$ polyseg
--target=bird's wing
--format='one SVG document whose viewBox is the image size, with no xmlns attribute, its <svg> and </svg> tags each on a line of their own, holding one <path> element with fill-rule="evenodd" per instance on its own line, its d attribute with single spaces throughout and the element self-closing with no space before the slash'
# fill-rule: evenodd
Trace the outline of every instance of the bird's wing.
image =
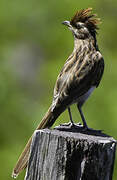
<svg viewBox="0 0 117 180">
<path fill-rule="evenodd" d="M 102 56 L 99 51 L 94 51 L 96 52 L 89 53 L 84 56 L 85 52 L 77 58 L 77 54 L 73 54 L 65 64 L 62 70 L 57 79 L 56 84 L 54 89 L 53 108 L 57 106 L 62 103 L 66 102 L 66 103 L 70 104 L 77 99 L 82 95 L 86 93 L 90 88 L 92 86 L 96 86 L 96 88 L 99 84 L 103 73 L 104 67 L 104 61 Z"/>
</svg>

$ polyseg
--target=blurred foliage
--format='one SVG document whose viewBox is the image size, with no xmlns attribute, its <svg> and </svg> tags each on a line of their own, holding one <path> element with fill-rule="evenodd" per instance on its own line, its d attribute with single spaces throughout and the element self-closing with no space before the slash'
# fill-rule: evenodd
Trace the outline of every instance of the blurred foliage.
<svg viewBox="0 0 117 180">
<path fill-rule="evenodd" d="M 68 19 L 69 20 L 73 15 L 76 10 L 89 7 L 92 7 L 102 20 L 98 34 L 98 43 L 105 60 L 105 72 L 100 86 L 94 93 L 84 106 L 83 110 L 87 119 L 89 126 L 98 129 L 103 129 L 105 133 L 110 135 L 117 139 L 117 104 L 116 100 L 117 96 L 117 63 L 116 59 L 117 55 L 116 39 L 117 25 L 116 21 L 117 17 L 117 4 L 116 0 L 103 0 L 93 1 L 89 0 L 85 1 L 67 0 L 52 1 L 23 0 L 17 1 L 19 0 L 1 0 L 0 3 L 0 118 L 0 180 L 10 180 L 12 169 L 29 136 L 30 136 L 48 108 L 51 103 L 52 99 L 54 85 L 56 78 L 62 67 L 66 59 L 72 51 L 73 47 L 73 38 L 71 33 L 65 27 L 61 25 L 61 22 Z M 55 126 L 61 122 L 70 121 L 67 112 L 64 112 L 56 122 Z M 76 109 L 75 105 L 72 106 L 73 119 L 77 122 L 81 119 Z M 117 161 L 115 164 L 114 179 L 116 179 Z M 22 173 L 17 179 L 23 179 L 24 173 Z"/>
</svg>

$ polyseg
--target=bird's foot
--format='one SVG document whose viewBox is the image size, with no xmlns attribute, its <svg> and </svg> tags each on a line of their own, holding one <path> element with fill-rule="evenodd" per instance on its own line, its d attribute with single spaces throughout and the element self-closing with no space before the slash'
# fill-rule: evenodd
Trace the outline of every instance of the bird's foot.
<svg viewBox="0 0 117 180">
<path fill-rule="evenodd" d="M 61 124 L 58 126 L 54 127 L 54 129 L 60 130 L 65 131 L 63 130 L 67 131 L 71 129 L 73 129 L 71 128 L 75 125 L 74 124 L 70 122 L 68 123 Z"/>
<path fill-rule="evenodd" d="M 97 133 L 102 133 L 102 130 L 97 130 L 87 127 L 89 126 L 84 126 L 80 123 L 76 124 L 75 123 L 75 128 L 77 128 L 78 126 L 78 130 L 80 126 L 81 130 L 82 128 L 82 132 Z"/>
<path fill-rule="evenodd" d="M 63 131 L 78 132 L 86 134 L 98 135 L 103 132 L 101 131 L 103 130 L 97 130 L 90 128 L 86 126 L 83 126 L 80 122 L 76 124 L 74 123 L 70 123 L 72 122 L 68 123 L 61 124 L 53 129 L 56 129 L 62 131 Z"/>
<path fill-rule="evenodd" d="M 102 130 L 96 130 L 88 127 L 84 127 L 83 131 L 91 132 L 98 133 L 102 133 Z"/>
<path fill-rule="evenodd" d="M 65 126 L 70 127 L 74 124 L 70 122 L 62 124 L 58 125 L 62 127 L 63 126 L 64 127 Z"/>
<path fill-rule="evenodd" d="M 83 128 L 83 127 L 80 122 L 76 124 L 74 123 L 69 122 L 69 123 L 60 124 L 60 125 L 55 127 L 54 129 L 65 131 L 72 131 L 75 132 L 73 131 L 77 132 L 81 132 Z"/>
</svg>

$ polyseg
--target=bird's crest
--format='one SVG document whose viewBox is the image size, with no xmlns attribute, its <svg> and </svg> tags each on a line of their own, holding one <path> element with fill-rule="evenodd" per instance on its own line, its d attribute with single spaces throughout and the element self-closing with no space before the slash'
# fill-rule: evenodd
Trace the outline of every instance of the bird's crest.
<svg viewBox="0 0 117 180">
<path fill-rule="evenodd" d="M 76 13 L 73 17 L 70 22 L 72 26 L 75 26 L 76 27 L 78 22 L 80 22 L 85 23 L 87 27 L 91 30 L 95 30 L 99 28 L 98 27 L 97 25 L 100 23 L 100 19 L 96 17 L 98 15 L 94 14 L 91 14 L 92 10 L 92 8 L 86 8 L 88 9 L 84 9 L 76 12 Z"/>
</svg>

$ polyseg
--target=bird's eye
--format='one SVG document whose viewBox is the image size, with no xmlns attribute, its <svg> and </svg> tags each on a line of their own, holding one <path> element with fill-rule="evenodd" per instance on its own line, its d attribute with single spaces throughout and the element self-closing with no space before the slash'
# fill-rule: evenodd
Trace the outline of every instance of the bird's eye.
<svg viewBox="0 0 117 180">
<path fill-rule="evenodd" d="M 79 24 L 77 24 L 77 28 L 80 29 L 83 27 Z"/>
</svg>

